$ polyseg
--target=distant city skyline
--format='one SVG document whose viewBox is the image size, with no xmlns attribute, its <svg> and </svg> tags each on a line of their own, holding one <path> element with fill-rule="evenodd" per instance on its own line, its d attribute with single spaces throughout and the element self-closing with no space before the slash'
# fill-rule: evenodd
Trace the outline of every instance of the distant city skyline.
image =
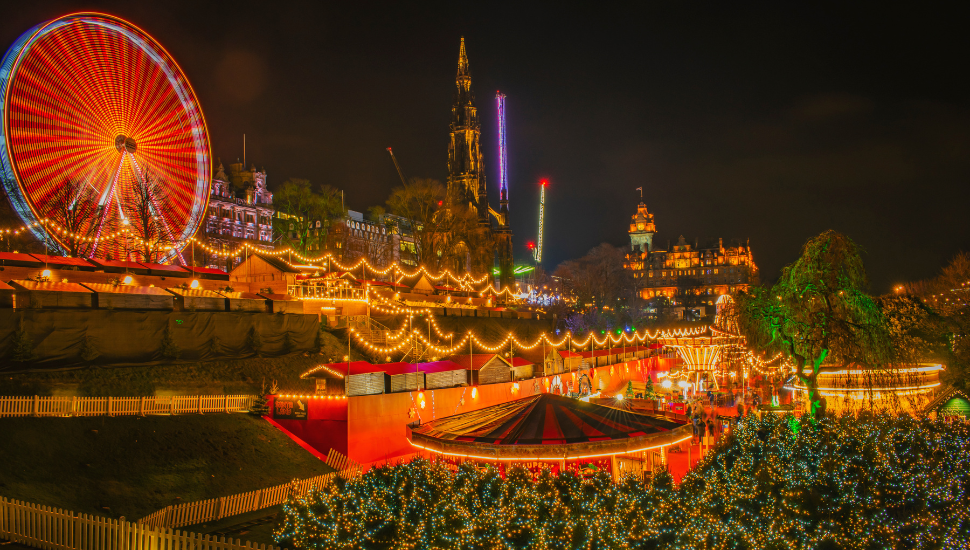
<svg viewBox="0 0 970 550">
<path fill-rule="evenodd" d="M 382 4 L 361 8 L 341 4 L 243 2 L 224 4 L 65 1 L 3 9 L 0 36 L 5 48 L 32 25 L 71 11 L 96 9 L 127 18 L 157 38 L 184 69 L 198 95 L 212 136 L 212 155 L 227 164 L 242 156 L 242 135 L 247 135 L 247 162 L 266 169 L 271 190 L 292 176 L 345 189 L 348 207 L 359 211 L 383 202 L 399 180 L 385 148 L 392 146 L 407 175 L 446 180 L 448 130 L 459 38 L 464 35 L 482 124 L 484 164 L 490 202 L 498 203 L 498 160 L 494 90 L 507 94 L 509 208 L 516 258 L 527 262 L 526 242 L 536 240 L 540 178 L 548 178 L 543 263 L 548 270 L 602 242 L 628 247 L 627 221 L 639 202 L 638 186 L 658 225 L 657 246 L 679 239 L 749 239 L 763 279 L 771 280 L 810 237 L 830 228 L 846 233 L 864 247 L 874 292 L 886 292 L 897 282 L 932 277 L 956 251 L 970 249 L 970 221 L 961 209 L 968 199 L 970 116 L 966 79 L 957 70 L 964 50 L 957 18 L 929 8 L 827 11 L 815 6 L 636 6 L 586 13 L 531 7 Z"/>
</svg>

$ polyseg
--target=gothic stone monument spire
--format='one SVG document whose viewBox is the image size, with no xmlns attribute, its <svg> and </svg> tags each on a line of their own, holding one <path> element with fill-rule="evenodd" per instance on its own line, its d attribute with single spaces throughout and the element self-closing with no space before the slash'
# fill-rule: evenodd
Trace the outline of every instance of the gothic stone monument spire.
<svg viewBox="0 0 970 550">
<path fill-rule="evenodd" d="M 467 204 L 477 211 L 479 223 L 483 225 L 489 224 L 486 186 L 480 142 L 481 126 L 475 104 L 474 94 L 471 89 L 471 79 L 464 41 L 462 36 L 460 49 L 456 82 L 457 87 L 450 126 L 450 139 L 448 153 L 448 171 L 447 186 L 450 197 L 456 202 Z"/>
</svg>

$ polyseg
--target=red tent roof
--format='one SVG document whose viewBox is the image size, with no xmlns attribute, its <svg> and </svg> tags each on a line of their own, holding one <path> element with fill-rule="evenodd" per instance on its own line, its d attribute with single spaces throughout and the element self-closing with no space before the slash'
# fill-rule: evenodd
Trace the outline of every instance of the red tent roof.
<svg viewBox="0 0 970 550">
<path fill-rule="evenodd" d="M 139 262 L 139 265 L 154 272 L 161 272 L 184 275 L 188 274 L 189 271 L 179 266 L 144 262 Z"/>
<path fill-rule="evenodd" d="M 80 258 L 54 256 L 39 254 L 30 254 L 42 262 L 57 266 L 73 266 L 91 268 L 96 267 L 92 263 Z"/>
<path fill-rule="evenodd" d="M 578 357 L 582 357 L 581 353 L 576 353 L 571 351 L 565 350 L 561 350 L 558 352 L 561 357 L 566 358 Z"/>
<path fill-rule="evenodd" d="M 469 370 L 467 369 L 478 370 L 486 363 L 497 355 L 493 353 L 489 353 L 485 354 L 475 354 L 471 356 L 467 355 L 456 355 L 446 359 L 460 365 L 462 369 Z"/>
<path fill-rule="evenodd" d="M 514 356 L 511 361 L 506 359 L 505 361 L 509 363 L 514 367 L 526 366 L 530 365 L 534 365 L 535 363 L 524 358 L 519 356 Z"/>
<path fill-rule="evenodd" d="M 211 268 L 203 267 L 199 267 L 194 267 L 188 268 L 193 272 L 202 274 L 228 276 L 229 274 L 223 270 Z"/>
<path fill-rule="evenodd" d="M 132 273 L 143 274 L 147 274 L 147 268 L 140 264 L 134 261 L 116 260 L 109 260 L 98 258 L 92 258 L 88 260 L 93 264 L 105 268 L 109 268 L 126 269 Z"/>
<path fill-rule="evenodd" d="M 357 281 L 363 284 L 368 284 L 372 286 L 386 286 L 390 284 L 384 281 L 373 280 L 361 279 Z"/>
<path fill-rule="evenodd" d="M 349 367 L 350 375 L 381 371 L 381 368 L 373 369 L 374 365 L 366 361 L 355 361 L 349 363 Z M 340 362 L 338 363 L 329 363 L 324 365 L 334 371 L 344 374 L 348 372 L 348 362 Z"/>
<path fill-rule="evenodd" d="M 659 417 L 649 416 L 547 393 L 543 393 L 521 399 L 435 420 L 416 428 L 411 432 L 433 439 L 472 443 L 507 445 L 556 445 L 628 439 L 672 430 L 682 425 Z"/>
<path fill-rule="evenodd" d="M 7 252 L 0 252 L 0 264 L 13 265 L 12 263 L 18 264 L 22 264 L 27 267 L 34 266 L 39 266 L 43 264 L 33 256 L 28 254 Z"/>
<path fill-rule="evenodd" d="M 384 371 L 389 375 L 397 375 L 411 373 L 417 373 L 419 368 L 414 364 L 403 362 L 396 362 L 394 363 L 387 363 L 379 365 L 374 365 L 374 367 Z"/>
<path fill-rule="evenodd" d="M 429 373 L 443 372 L 457 370 L 465 370 L 465 367 L 451 360 L 446 359 L 444 360 L 419 364 L 418 367 L 422 372 Z"/>
</svg>

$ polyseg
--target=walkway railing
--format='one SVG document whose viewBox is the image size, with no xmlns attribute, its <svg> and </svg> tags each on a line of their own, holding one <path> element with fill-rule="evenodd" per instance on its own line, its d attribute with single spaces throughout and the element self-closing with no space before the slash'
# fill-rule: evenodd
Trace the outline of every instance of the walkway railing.
<svg viewBox="0 0 970 550">
<path fill-rule="evenodd" d="M 234 495 L 168 506 L 138 520 L 139 524 L 155 527 L 163 527 L 174 528 L 220 520 L 227 517 L 259 510 L 282 504 L 292 496 L 305 496 L 312 487 L 321 487 L 337 476 L 347 478 L 358 476 L 361 470 L 359 465 L 332 448 L 325 463 L 338 471 L 305 479 L 295 479 L 290 482 L 271 487 Z"/>
<path fill-rule="evenodd" d="M 44 550 L 277 550 L 278 547 L 235 539 L 175 530 L 127 521 L 123 518 L 115 519 L 91 515 L 0 497 L 0 539 Z"/>
<path fill-rule="evenodd" d="M 88 397 L 66 396 L 35 396 L 0 396 L 0 417 L 20 417 L 24 416 L 41 417 L 104 416 L 135 416 L 245 412 L 250 409 L 256 396 L 248 395 L 151 396 L 133 397 Z"/>
</svg>

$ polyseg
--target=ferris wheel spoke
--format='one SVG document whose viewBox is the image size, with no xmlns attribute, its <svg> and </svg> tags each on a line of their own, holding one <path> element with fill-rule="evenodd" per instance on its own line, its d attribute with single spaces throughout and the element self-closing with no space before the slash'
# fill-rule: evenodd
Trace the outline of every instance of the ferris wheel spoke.
<svg viewBox="0 0 970 550">
<path fill-rule="evenodd" d="M 9 156 L 23 201 L 31 208 L 20 213 L 28 221 L 47 214 L 58 200 L 58 190 L 66 180 L 79 180 L 94 192 L 98 208 L 90 221 L 96 240 L 88 253 L 102 255 L 120 252 L 118 241 L 104 239 L 120 227 L 130 208 L 130 186 L 156 172 L 166 193 L 155 197 L 151 207 L 162 235 L 173 240 L 193 232 L 200 222 L 195 213 L 205 205 L 207 190 L 197 182 L 208 182 L 210 167 L 208 137 L 197 101 L 180 68 L 158 44 L 141 30 L 115 17 L 93 14 L 74 14 L 40 26 L 41 30 L 19 45 L 4 101 L 4 128 L 9 128 L 7 146 L 0 154 Z M 169 257 L 178 257 L 178 250 L 164 253 Z"/>
</svg>

